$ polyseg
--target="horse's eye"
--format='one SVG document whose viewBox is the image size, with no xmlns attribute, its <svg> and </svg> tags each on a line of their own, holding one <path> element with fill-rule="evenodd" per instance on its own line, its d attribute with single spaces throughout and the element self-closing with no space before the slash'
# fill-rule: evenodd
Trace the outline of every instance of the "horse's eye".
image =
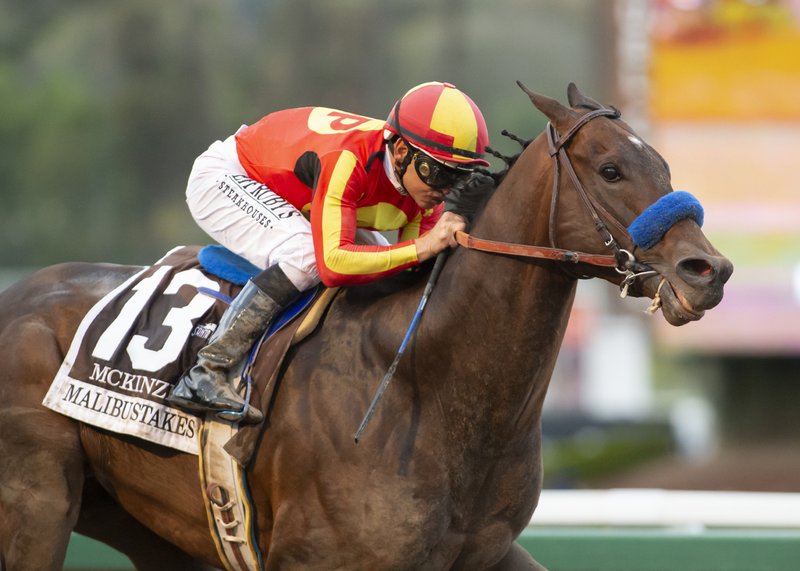
<svg viewBox="0 0 800 571">
<path fill-rule="evenodd" d="M 621 175 L 616 166 L 612 165 L 604 165 L 600 171 L 601 176 L 608 182 L 613 182 L 617 181 L 621 179 Z"/>
</svg>

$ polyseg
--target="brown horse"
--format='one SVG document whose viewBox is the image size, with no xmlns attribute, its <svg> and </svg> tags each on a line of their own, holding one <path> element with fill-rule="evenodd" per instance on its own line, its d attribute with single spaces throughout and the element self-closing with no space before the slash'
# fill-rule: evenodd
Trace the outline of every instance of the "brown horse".
<svg viewBox="0 0 800 571">
<path fill-rule="evenodd" d="M 554 246 L 601 255 L 616 247 L 619 268 L 477 252 L 461 247 L 451 254 L 411 344 L 363 439 L 355 445 L 352 436 L 405 332 L 424 285 L 424 275 L 344 290 L 335 300 L 318 332 L 290 351 L 271 412 L 271 420 L 247 469 L 266 569 L 496 569 L 541 569 L 514 540 L 532 518 L 541 487 L 540 419 L 543 401 L 569 316 L 579 276 L 599 277 L 616 284 L 646 266 L 655 272 L 628 279 L 633 294 L 654 297 L 659 287 L 664 317 L 675 326 L 694 320 L 719 302 L 732 268 L 689 217 L 674 224 L 655 245 L 643 251 L 633 247 L 625 229 L 643 210 L 671 191 L 669 167 L 656 151 L 640 141 L 614 111 L 602 107 L 570 85 L 570 107 L 529 91 L 530 100 L 551 120 L 551 138 L 543 133 L 522 152 L 476 219 L 470 232 L 476 237 L 524 245 Z M 0 373 L 0 567 L 6 571 L 60 569 L 72 530 L 108 543 L 129 556 L 138 569 L 187 569 L 222 565 L 209 535 L 195 457 L 81 424 L 44 408 L 40 403 L 84 314 L 98 299 L 134 273 L 138 268 L 91 264 L 67 264 L 46 268 L 0 295 L 0 343 L 5 355 Z"/>
</svg>

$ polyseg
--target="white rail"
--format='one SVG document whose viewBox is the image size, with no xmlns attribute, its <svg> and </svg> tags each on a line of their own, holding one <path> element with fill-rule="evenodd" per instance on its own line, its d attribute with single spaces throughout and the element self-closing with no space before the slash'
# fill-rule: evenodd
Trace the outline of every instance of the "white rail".
<svg viewBox="0 0 800 571">
<path fill-rule="evenodd" d="M 792 493 L 673 491 L 654 489 L 613 489 L 609 490 L 544 490 L 531 522 L 532 527 L 564 526 L 581 527 L 605 526 L 610 527 L 673 527 L 694 529 L 715 528 L 743 528 L 800 529 L 800 494 Z"/>
</svg>

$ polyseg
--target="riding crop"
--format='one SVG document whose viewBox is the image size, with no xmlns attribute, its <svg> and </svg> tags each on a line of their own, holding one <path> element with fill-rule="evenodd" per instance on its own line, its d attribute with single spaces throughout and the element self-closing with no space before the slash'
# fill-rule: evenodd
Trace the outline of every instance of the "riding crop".
<svg viewBox="0 0 800 571">
<path fill-rule="evenodd" d="M 433 267 L 416 312 L 394 359 L 392 363 L 382 379 L 366 413 L 354 437 L 355 443 L 358 443 L 373 415 L 389 383 L 393 377 L 402 356 L 409 341 L 417 327 L 427 302 L 441 272 L 448 254 L 448 250 L 444 250 L 438 254 Z"/>
</svg>

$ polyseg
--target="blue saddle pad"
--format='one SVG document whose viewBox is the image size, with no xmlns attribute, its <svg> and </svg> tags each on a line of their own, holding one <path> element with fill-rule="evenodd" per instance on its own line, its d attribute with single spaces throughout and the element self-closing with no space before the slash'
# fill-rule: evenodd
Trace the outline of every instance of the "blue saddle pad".
<svg viewBox="0 0 800 571">
<path fill-rule="evenodd" d="M 248 280 L 262 271 L 256 266 L 244 258 L 234 253 L 220 245 L 208 245 L 201 249 L 197 255 L 199 263 L 208 273 L 225 280 L 238 285 L 245 285 Z"/>
<path fill-rule="evenodd" d="M 207 245 L 199 251 L 197 257 L 200 264 L 207 272 L 219 278 L 238 285 L 245 285 L 248 280 L 262 271 L 249 261 L 220 245 Z M 270 327 L 265 338 L 270 336 L 304 310 L 313 300 L 320 286 L 305 291 L 296 301 L 286 308 Z M 206 292 L 230 304 L 231 298 L 223 298 L 218 292 Z"/>
</svg>

